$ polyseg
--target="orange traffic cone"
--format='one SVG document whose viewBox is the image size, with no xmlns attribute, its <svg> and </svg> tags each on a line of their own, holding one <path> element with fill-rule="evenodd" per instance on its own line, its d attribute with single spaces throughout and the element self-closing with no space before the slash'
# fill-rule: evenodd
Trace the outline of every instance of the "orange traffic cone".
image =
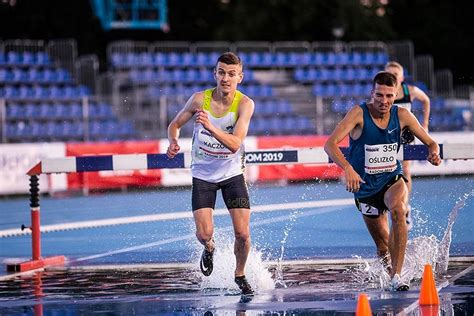
<svg viewBox="0 0 474 316">
<path fill-rule="evenodd" d="M 438 316 L 439 314 L 439 305 L 423 305 L 418 308 L 420 308 L 421 316 Z"/>
<path fill-rule="evenodd" d="M 358 301 L 356 311 L 356 316 L 363 316 L 372 315 L 371 307 L 370 306 L 367 295 L 365 293 L 361 293 L 358 298 Z"/>
<path fill-rule="evenodd" d="M 439 305 L 439 298 L 434 279 L 432 268 L 430 264 L 426 264 L 424 270 L 420 291 L 419 300 L 419 305 Z"/>
</svg>

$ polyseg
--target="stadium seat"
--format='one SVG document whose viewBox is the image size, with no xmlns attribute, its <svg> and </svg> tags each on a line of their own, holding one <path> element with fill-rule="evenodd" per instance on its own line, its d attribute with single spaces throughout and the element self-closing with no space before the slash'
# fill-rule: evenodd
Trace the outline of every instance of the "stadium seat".
<svg viewBox="0 0 474 316">
<path fill-rule="evenodd" d="M 7 119 L 10 118 L 14 119 L 17 118 L 21 118 L 23 110 L 24 110 L 22 106 L 15 103 L 11 103 L 6 106 L 6 115 Z"/>
<path fill-rule="evenodd" d="M 160 52 L 156 52 L 158 53 L 153 54 L 153 65 L 156 66 L 163 66 L 167 65 L 167 58 L 166 54 Z"/>
<path fill-rule="evenodd" d="M 187 67 L 191 66 L 195 66 L 196 61 L 196 57 L 194 53 L 184 52 L 186 53 L 183 53 L 181 58 L 182 60 L 182 65 Z"/>
<path fill-rule="evenodd" d="M 21 55 L 21 63 L 24 65 L 28 65 L 28 66 L 36 64 L 35 63 L 35 57 L 33 53 L 25 51 Z"/>
<path fill-rule="evenodd" d="M 11 74 L 8 70 L 4 68 L 0 68 L 0 82 L 6 82 L 10 81 L 12 76 Z"/>
<path fill-rule="evenodd" d="M 7 51 L 7 56 L 6 63 L 9 64 L 13 65 L 17 65 L 21 63 L 21 57 L 19 53 L 13 51 L 9 51 L 8 53 Z"/>
<path fill-rule="evenodd" d="M 125 56 L 124 54 L 115 52 L 115 53 L 112 54 L 111 59 L 111 64 L 113 67 L 120 68 L 125 64 Z"/>
<path fill-rule="evenodd" d="M 171 66 L 175 67 L 176 66 L 180 66 L 182 62 L 181 55 L 181 54 L 174 52 L 169 52 L 167 58 L 167 66 Z"/>
<path fill-rule="evenodd" d="M 147 52 L 143 52 L 139 54 L 138 59 L 138 65 L 145 67 L 154 65 L 153 64 L 153 55 L 150 53 Z"/>
<path fill-rule="evenodd" d="M 62 83 L 67 83 L 71 82 L 71 78 L 69 73 L 67 70 L 63 69 L 57 69 L 56 72 L 56 78 L 57 82 Z"/>
<path fill-rule="evenodd" d="M 45 65 L 49 65 L 51 61 L 50 60 L 49 55 L 45 52 L 37 52 L 35 57 L 35 61 L 36 65 L 45 66 Z"/>
<path fill-rule="evenodd" d="M 49 119 L 54 117 L 54 106 L 46 103 L 43 103 L 37 106 L 39 107 L 38 113 L 38 117 L 42 119 Z"/>
<path fill-rule="evenodd" d="M 339 66 L 344 66 L 348 64 L 349 64 L 349 54 L 344 52 L 340 52 L 335 54 L 335 64 Z"/>
</svg>

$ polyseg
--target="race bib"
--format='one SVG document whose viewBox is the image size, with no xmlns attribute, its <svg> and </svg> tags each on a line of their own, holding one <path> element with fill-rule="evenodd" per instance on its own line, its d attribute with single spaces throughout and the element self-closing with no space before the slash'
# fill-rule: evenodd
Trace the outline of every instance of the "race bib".
<svg viewBox="0 0 474 316">
<path fill-rule="evenodd" d="M 204 156 L 216 159 L 229 159 L 233 153 L 216 139 L 207 131 L 203 129 L 201 129 L 198 134 L 199 151 L 202 156 Z"/>
<path fill-rule="evenodd" d="M 370 174 L 377 174 L 387 172 L 392 172 L 396 169 L 397 165 L 397 152 L 398 146 L 396 142 L 391 144 L 369 145 L 365 145 L 364 152 L 365 150 L 365 173 Z"/>
<path fill-rule="evenodd" d="M 373 206 L 365 203 L 359 203 L 359 208 L 362 214 L 367 215 L 379 215 L 379 210 Z"/>
</svg>

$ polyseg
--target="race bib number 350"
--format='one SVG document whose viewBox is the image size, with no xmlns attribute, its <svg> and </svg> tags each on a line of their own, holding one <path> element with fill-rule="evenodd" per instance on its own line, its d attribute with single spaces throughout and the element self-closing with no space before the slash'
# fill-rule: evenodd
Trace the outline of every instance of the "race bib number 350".
<svg viewBox="0 0 474 316">
<path fill-rule="evenodd" d="M 397 158 L 396 160 L 398 146 L 396 142 L 391 144 L 369 145 L 365 145 L 365 172 L 368 174 L 377 174 L 387 172 L 391 172 L 395 170 L 397 166 Z"/>
</svg>

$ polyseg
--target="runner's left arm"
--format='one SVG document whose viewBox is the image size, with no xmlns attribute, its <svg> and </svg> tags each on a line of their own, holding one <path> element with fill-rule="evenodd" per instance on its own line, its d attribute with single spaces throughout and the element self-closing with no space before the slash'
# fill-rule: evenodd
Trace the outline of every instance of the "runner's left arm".
<svg viewBox="0 0 474 316">
<path fill-rule="evenodd" d="M 427 159 L 430 163 L 434 165 L 438 165 L 441 163 L 441 159 L 439 155 L 440 150 L 438 144 L 428 133 L 420 124 L 414 115 L 409 111 L 403 108 L 398 108 L 399 118 L 403 129 L 404 128 L 407 127 L 420 141 L 428 147 L 429 153 Z"/>
<path fill-rule="evenodd" d="M 250 121 L 254 111 L 254 103 L 251 99 L 246 96 L 244 96 L 241 100 L 239 107 L 238 118 L 232 134 L 227 133 L 214 126 L 210 121 L 206 112 L 202 111 L 197 112 L 196 122 L 202 124 L 204 128 L 210 132 L 212 136 L 220 142 L 226 147 L 234 153 L 238 151 L 248 132 Z"/>
<path fill-rule="evenodd" d="M 421 101 L 422 105 L 422 109 L 423 117 L 422 125 L 425 130 L 428 131 L 430 112 L 430 99 L 426 93 L 424 92 L 419 88 L 415 86 L 411 86 L 410 93 L 412 100 L 417 100 Z"/>
</svg>

